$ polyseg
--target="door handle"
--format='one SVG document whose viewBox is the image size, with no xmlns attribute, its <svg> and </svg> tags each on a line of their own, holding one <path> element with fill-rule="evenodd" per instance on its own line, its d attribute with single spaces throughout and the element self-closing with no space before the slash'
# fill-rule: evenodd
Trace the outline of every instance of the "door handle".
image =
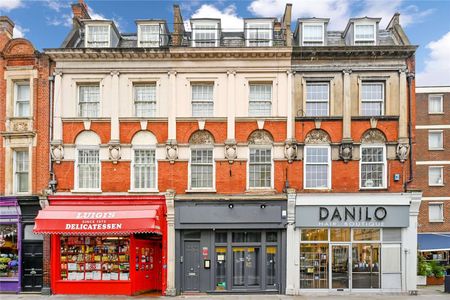
<svg viewBox="0 0 450 300">
<path fill-rule="evenodd" d="M 30 275 L 36 275 L 37 273 L 33 267 L 30 272 Z"/>
</svg>

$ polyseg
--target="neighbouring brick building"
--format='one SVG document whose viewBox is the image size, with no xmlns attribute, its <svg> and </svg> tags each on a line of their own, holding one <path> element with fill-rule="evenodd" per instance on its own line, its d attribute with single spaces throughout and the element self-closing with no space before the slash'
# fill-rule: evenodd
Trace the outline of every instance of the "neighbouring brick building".
<svg viewBox="0 0 450 300">
<path fill-rule="evenodd" d="M 424 192 L 420 209 L 418 229 L 419 233 L 419 249 L 427 259 L 440 261 L 444 264 L 448 264 L 450 260 L 449 256 L 450 246 L 450 186 L 449 182 L 450 176 L 450 86 L 422 86 L 416 88 L 416 139 L 418 147 L 416 147 L 416 166 L 415 185 Z"/>
<path fill-rule="evenodd" d="M 49 58 L 35 49 L 30 41 L 22 38 L 12 38 L 14 23 L 7 17 L 1 16 L 0 21 L 0 180 L 1 237 L 2 269 L 0 277 L 1 291 L 41 291 L 43 284 L 43 242 L 42 236 L 33 234 L 34 220 L 40 207 L 40 197 L 45 197 L 49 178 L 50 159 L 49 154 L 49 129 L 50 117 L 49 94 L 49 77 L 52 72 Z"/>
</svg>

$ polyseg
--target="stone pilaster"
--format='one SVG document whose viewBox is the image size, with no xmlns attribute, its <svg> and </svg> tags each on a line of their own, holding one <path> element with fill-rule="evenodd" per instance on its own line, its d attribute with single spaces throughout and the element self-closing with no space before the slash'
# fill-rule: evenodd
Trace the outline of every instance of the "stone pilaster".
<svg viewBox="0 0 450 300">
<path fill-rule="evenodd" d="M 119 133 L 120 129 L 119 118 L 120 94 L 119 79 L 120 73 L 117 71 L 111 71 L 111 97 L 110 102 L 111 100 L 111 140 L 110 144 L 118 144 L 120 141 Z"/>
<path fill-rule="evenodd" d="M 235 117 L 236 113 L 235 108 L 235 100 L 236 102 L 235 93 L 235 85 L 236 71 L 232 70 L 227 72 L 227 139 L 231 145 L 235 139 Z"/>
<path fill-rule="evenodd" d="M 175 191 L 170 189 L 167 190 L 165 195 L 166 199 L 166 207 L 167 211 L 166 215 L 167 225 L 167 281 L 166 296 L 176 296 L 175 277 L 175 216 L 175 207 L 174 209 Z"/>
<path fill-rule="evenodd" d="M 351 76 L 352 70 L 348 69 L 344 70 L 343 71 L 343 87 L 344 91 L 343 104 L 343 141 L 347 142 L 351 142 L 352 141 L 351 132 Z"/>
<path fill-rule="evenodd" d="M 299 274 L 298 251 L 294 250 L 298 248 L 297 242 L 298 236 L 297 238 L 298 233 L 295 229 L 295 212 L 296 194 L 296 190 L 289 188 L 287 191 L 287 243 L 286 266 L 286 295 L 293 295 L 297 294 L 300 277 L 299 279 Z"/>
<path fill-rule="evenodd" d="M 399 136 L 399 143 L 408 143 L 408 130 L 407 132 L 408 124 L 408 117 L 407 90 L 406 69 L 400 69 L 399 72 Z"/>
<path fill-rule="evenodd" d="M 177 72 L 175 71 L 170 71 L 168 72 L 169 80 L 169 88 L 170 90 L 168 94 L 169 94 L 168 127 L 168 137 L 169 141 L 174 140 L 175 142 L 176 138 L 176 112 L 177 108 L 176 103 L 177 92 L 176 94 L 177 88 L 176 89 L 177 81 Z"/>
<path fill-rule="evenodd" d="M 54 92 L 53 107 L 54 105 L 53 126 L 53 142 L 56 144 L 62 144 L 62 130 L 63 132 L 62 123 L 62 79 L 63 73 L 60 71 L 55 72 Z"/>
</svg>

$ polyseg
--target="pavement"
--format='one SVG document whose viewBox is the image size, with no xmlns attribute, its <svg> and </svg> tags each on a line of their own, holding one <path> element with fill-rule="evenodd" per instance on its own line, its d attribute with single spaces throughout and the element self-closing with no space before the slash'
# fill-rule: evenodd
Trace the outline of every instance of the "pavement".
<svg viewBox="0 0 450 300">
<path fill-rule="evenodd" d="M 45 296 L 38 294 L 29 294 L 25 293 L 17 294 L 0 294 L 0 300 L 52 300 L 111 300 L 128 299 L 128 300 L 144 298 L 149 299 L 164 299 L 168 300 L 173 299 L 183 299 L 204 300 L 208 299 L 217 300 L 315 300 L 313 299 L 322 300 L 327 299 L 345 300 L 349 299 L 354 300 L 360 299 L 369 300 L 404 300 L 408 299 L 415 300 L 439 300 L 450 299 L 450 294 L 443 293 L 444 289 L 443 286 L 427 286 L 418 288 L 418 296 L 398 293 L 377 293 L 367 292 L 334 294 L 326 293 L 309 293 L 297 296 L 257 294 L 251 295 L 214 295 L 198 294 L 182 295 L 175 297 L 167 297 L 157 296 L 150 294 L 145 294 L 137 296 L 108 296 L 74 295 L 59 295 Z"/>
</svg>

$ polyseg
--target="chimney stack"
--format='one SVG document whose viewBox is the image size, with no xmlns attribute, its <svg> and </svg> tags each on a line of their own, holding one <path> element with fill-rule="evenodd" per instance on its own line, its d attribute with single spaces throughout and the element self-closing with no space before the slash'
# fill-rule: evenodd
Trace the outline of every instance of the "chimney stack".
<svg viewBox="0 0 450 300">
<path fill-rule="evenodd" d="M 291 45 L 292 47 L 292 38 L 291 27 L 292 9 L 292 5 L 291 3 L 287 3 L 285 7 L 284 16 L 283 14 L 282 22 L 285 33 L 286 46 L 290 47 Z"/>
<path fill-rule="evenodd" d="M 181 46 L 182 44 L 184 32 L 184 24 L 183 19 L 179 5 L 175 4 L 173 7 L 174 19 L 174 31 L 172 37 L 172 42 L 174 46 Z"/>
<path fill-rule="evenodd" d="M 90 16 L 88 12 L 88 7 L 84 1 L 85 0 L 78 0 L 78 3 L 73 4 L 71 5 L 73 14 L 73 17 L 77 19 L 90 19 Z"/>
<path fill-rule="evenodd" d="M 0 16 L 0 32 L 3 34 L 7 34 L 5 35 L 9 38 L 7 39 L 12 39 L 13 35 L 13 32 L 15 24 L 14 23 L 9 17 L 5 16 Z"/>
</svg>

